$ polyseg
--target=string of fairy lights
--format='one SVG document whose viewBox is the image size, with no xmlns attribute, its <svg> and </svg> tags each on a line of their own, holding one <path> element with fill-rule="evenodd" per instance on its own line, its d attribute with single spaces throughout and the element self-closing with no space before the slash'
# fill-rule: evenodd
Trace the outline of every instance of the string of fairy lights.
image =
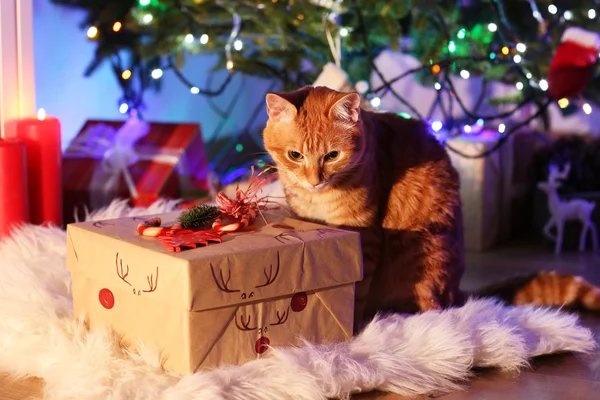
<svg viewBox="0 0 600 400">
<path fill-rule="evenodd" d="M 231 81 L 234 73 L 234 64 L 231 51 L 241 51 L 244 45 L 242 40 L 237 38 L 241 27 L 241 17 L 233 11 L 232 16 L 232 29 L 224 49 L 226 57 L 226 68 L 230 72 L 218 89 L 214 90 L 208 89 L 201 89 L 190 81 L 179 69 L 171 56 L 166 56 L 160 59 L 156 66 L 149 71 L 150 78 L 157 81 L 163 78 L 165 71 L 171 70 L 174 74 L 188 89 L 192 95 L 201 95 L 211 97 L 217 96 L 223 93 Z M 113 68 L 121 70 L 120 79 L 127 83 L 123 85 L 125 94 L 119 102 L 119 110 L 122 114 L 137 113 L 142 106 L 141 99 L 146 88 L 143 84 L 136 93 L 130 89 L 132 85 L 128 82 L 134 78 L 134 72 L 130 69 L 120 69 L 120 63 L 113 63 Z M 204 46 L 208 45 L 211 39 L 206 32 L 196 37 L 191 32 L 182 36 L 182 45 L 190 48 L 197 45 Z M 140 25 L 149 25 L 155 20 L 151 12 L 144 12 L 144 7 L 151 5 L 151 0 L 137 0 L 142 12 L 136 12 Z M 87 30 L 88 39 L 93 40 L 97 39 L 100 32 L 97 26 L 90 26 Z M 123 25 L 122 21 L 115 21 L 111 30 L 116 33 L 122 29 Z M 193 19 L 184 7 L 177 0 L 176 3 L 181 13 Z M 142 76 L 139 81 L 143 82 L 146 77 Z M 143 69 L 138 73 L 146 73 Z"/>
<path fill-rule="evenodd" d="M 367 98 L 375 109 L 380 109 L 384 96 L 392 96 L 411 111 L 399 113 L 406 118 L 419 118 L 428 122 L 435 133 L 445 132 L 444 141 L 449 150 L 468 158 L 486 157 L 498 149 L 516 131 L 542 115 L 551 104 L 556 103 L 562 110 L 576 103 L 586 115 L 593 111 L 590 103 L 581 99 L 552 99 L 546 93 L 549 87 L 548 81 L 542 77 L 536 77 L 528 64 L 538 53 L 531 54 L 525 42 L 518 39 L 507 19 L 501 2 L 492 2 L 493 13 L 486 27 L 488 34 L 498 34 L 504 43 L 496 48 L 491 48 L 487 55 L 479 57 L 462 57 L 454 55 L 461 41 L 467 40 L 469 33 L 464 27 L 451 33 L 440 15 L 440 26 L 445 27 L 447 53 L 438 60 L 430 59 L 428 64 L 406 71 L 395 77 L 386 78 L 372 58 L 370 62 L 373 73 L 382 83 L 373 89 L 363 80 L 356 85 L 357 91 Z M 455 71 L 454 67 L 459 61 L 484 62 L 496 65 L 507 65 L 518 72 L 522 78 L 515 83 L 515 90 L 530 93 L 509 110 L 490 114 L 482 114 L 478 111 L 484 98 L 485 85 L 474 107 L 469 108 L 456 89 L 453 79 L 471 80 L 476 75 L 466 67 Z M 241 27 L 242 19 L 234 10 L 229 10 L 232 18 L 231 31 L 224 48 L 228 76 L 216 90 L 202 90 L 183 75 L 171 56 L 162 57 L 149 72 L 151 80 L 162 80 L 165 71 L 172 70 L 174 74 L 189 90 L 192 95 L 217 96 L 224 92 L 236 70 L 231 52 L 244 50 L 244 42 L 238 38 Z M 399 93 L 393 88 L 393 83 L 418 73 L 429 73 L 434 79 L 433 86 L 437 94 L 428 116 L 423 116 Z M 448 139 L 461 135 L 477 134 L 491 126 L 501 135 L 495 147 L 477 155 L 464 154 L 450 145 Z M 137 94 L 129 86 L 119 106 L 119 111 L 124 114 L 136 111 L 141 105 L 141 96 L 145 87 L 143 83 L 147 76 L 143 76 L 139 79 L 142 84 Z M 535 0 L 527 0 L 534 18 L 538 21 L 545 51 L 550 42 L 547 26 L 556 26 L 555 20 L 551 25 L 543 16 Z M 357 14 L 359 25 L 357 32 L 362 35 L 366 53 L 370 54 L 368 31 L 357 0 L 352 0 L 349 10 Z M 206 32 L 199 35 L 188 33 L 181 37 L 183 46 L 207 46 L 212 39 Z M 135 13 L 141 25 L 153 24 L 154 16 L 143 9 L 151 4 L 151 0 L 138 0 L 139 8 Z M 547 12 L 561 23 L 573 19 L 573 12 L 550 3 Z M 511 121 L 510 117 L 524 107 L 535 101 L 538 110 L 522 121 Z M 466 122 L 456 125 L 451 115 L 454 106 L 460 107 Z M 133 79 L 135 73 L 146 73 L 142 70 L 134 71 L 124 68 L 119 75 L 123 82 Z M 337 34 L 342 40 L 355 32 L 350 27 L 338 26 Z M 90 26 L 87 31 L 88 39 L 95 40 L 100 32 L 96 26 Z M 341 0 L 325 1 L 333 14 L 338 11 Z M 193 16 L 176 0 L 176 7 L 193 22 Z M 114 21 L 112 32 L 119 32 L 123 27 L 122 21 Z M 431 119 L 434 109 L 440 109 L 443 119 Z M 589 19 L 595 19 L 597 15 L 595 8 L 590 8 L 587 14 Z M 117 69 L 121 66 L 118 62 L 112 65 Z M 201 27 L 201 23 L 196 21 L 197 26 Z M 335 14 L 330 20 L 335 21 Z"/>
<path fill-rule="evenodd" d="M 457 49 L 457 40 L 465 39 L 467 35 L 466 29 L 462 28 L 453 36 L 450 32 L 446 32 L 449 57 L 438 61 L 429 60 L 429 65 L 424 65 L 405 72 L 387 81 L 372 61 L 372 67 L 383 83 L 377 87 L 363 92 L 370 100 L 370 105 L 379 109 L 383 96 L 392 95 L 406 105 L 406 101 L 392 88 L 392 84 L 406 77 L 428 70 L 436 79 L 433 85 L 438 94 L 430 112 L 436 107 L 440 107 L 445 120 L 452 122 L 451 113 L 442 107 L 441 95 L 445 90 L 448 94 L 449 110 L 455 101 L 470 121 L 459 127 L 445 127 L 443 121 L 423 118 L 414 108 L 410 107 L 415 117 L 428 120 L 433 131 L 439 134 L 444 128 L 448 128 L 446 134 L 441 138 L 449 150 L 465 158 L 479 158 L 486 157 L 498 150 L 509 138 L 514 133 L 542 115 L 555 100 L 544 93 L 537 111 L 522 121 L 509 121 L 508 118 L 533 101 L 533 94 L 526 98 L 507 112 L 499 112 L 495 114 L 482 115 L 469 109 L 465 104 L 451 79 L 451 66 L 461 59 L 452 55 Z M 527 45 L 516 37 L 510 39 L 502 37 L 505 43 L 496 51 L 492 50 L 486 57 L 466 57 L 470 61 L 486 61 L 497 64 L 508 64 L 517 69 L 523 79 L 515 83 L 516 90 L 523 91 L 527 86 L 535 91 L 546 92 L 549 88 L 548 80 L 541 78 L 536 79 L 527 65 L 527 61 L 535 56 L 527 57 Z M 498 120 L 502 120 L 495 125 L 500 137 L 496 144 L 478 155 L 467 154 L 453 147 L 448 140 L 456 136 L 478 134 L 483 130 L 484 126 Z M 494 13 L 497 21 L 487 23 L 487 30 L 491 33 L 499 32 L 499 28 L 503 28 L 507 31 L 514 32 L 501 9 L 496 8 Z M 535 0 L 528 0 L 532 13 L 545 37 L 545 45 L 549 44 L 547 27 L 549 25 L 540 12 Z M 590 103 L 580 98 L 576 99 L 561 98 L 555 101 L 562 110 L 569 107 L 572 102 L 578 104 L 583 112 L 588 115 L 593 111 Z M 562 15 L 558 15 L 560 9 L 552 3 L 548 8 L 549 14 L 558 16 L 559 22 L 570 21 L 574 14 L 568 9 L 562 11 Z M 459 69 L 458 76 L 466 81 L 473 76 L 468 69 Z M 589 19 L 595 19 L 597 14 L 594 8 L 590 8 L 587 14 Z M 354 0 L 354 8 L 361 22 L 361 10 L 356 0 Z M 485 89 L 485 85 L 474 108 L 479 109 Z M 367 27 L 362 25 L 358 28 L 367 37 Z M 403 112 L 400 115 L 406 118 L 412 117 L 409 113 Z M 512 123 L 512 127 L 506 128 L 508 123 Z M 365 46 L 369 45 L 365 39 Z"/>
</svg>

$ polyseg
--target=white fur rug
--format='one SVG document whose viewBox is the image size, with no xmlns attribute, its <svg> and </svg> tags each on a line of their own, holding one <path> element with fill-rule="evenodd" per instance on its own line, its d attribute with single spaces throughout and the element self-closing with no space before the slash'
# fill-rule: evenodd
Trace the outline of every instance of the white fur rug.
<svg viewBox="0 0 600 400">
<path fill-rule="evenodd" d="M 462 308 L 413 316 L 390 315 L 378 318 L 351 342 L 327 346 L 306 345 L 299 348 L 273 348 L 270 357 L 235 366 L 180 376 L 161 371 L 158 356 L 150 350 L 134 355 L 119 348 L 114 339 L 105 331 L 90 332 L 73 317 L 70 293 L 70 276 L 65 265 L 65 233 L 58 229 L 24 225 L 13 239 L 0 244 L 0 371 L 20 376 L 38 376 L 46 381 L 45 392 L 48 399 L 153 399 L 262 400 L 347 398 L 350 393 L 377 389 L 407 395 L 412 395 L 459 390 L 473 367 L 493 367 L 515 370 L 525 366 L 532 356 L 557 352 L 590 352 L 596 345 L 590 331 L 579 325 L 577 317 L 557 311 L 529 307 L 507 308 L 488 300 L 471 301 Z M 175 203 L 160 202 L 146 210 L 128 208 L 121 201 L 88 217 L 94 219 L 169 211 Z"/>
</svg>

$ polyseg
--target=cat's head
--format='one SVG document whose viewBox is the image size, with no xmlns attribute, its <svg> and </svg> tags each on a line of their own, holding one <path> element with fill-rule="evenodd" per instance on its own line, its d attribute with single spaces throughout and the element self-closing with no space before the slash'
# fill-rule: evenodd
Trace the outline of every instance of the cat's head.
<svg viewBox="0 0 600 400">
<path fill-rule="evenodd" d="M 319 191 L 336 184 L 347 178 L 360 161 L 365 147 L 361 121 L 360 96 L 356 93 L 342 93 L 323 87 L 307 87 L 296 91 L 285 93 L 268 93 L 266 97 L 267 111 L 269 118 L 263 134 L 265 147 L 277 165 L 279 173 L 287 175 L 289 184 L 300 186 L 310 191 Z"/>
</svg>

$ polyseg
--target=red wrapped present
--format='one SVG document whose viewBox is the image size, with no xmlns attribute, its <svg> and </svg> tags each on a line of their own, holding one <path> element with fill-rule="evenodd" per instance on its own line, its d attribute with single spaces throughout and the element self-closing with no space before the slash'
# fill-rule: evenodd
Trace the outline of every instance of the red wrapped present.
<svg viewBox="0 0 600 400">
<path fill-rule="evenodd" d="M 174 199 L 206 196 L 209 190 L 208 165 L 199 124 L 148 123 L 133 117 L 126 121 L 108 121 L 88 120 L 81 130 L 63 154 L 63 182 L 65 223 L 73 222 L 75 211 L 81 217 L 86 208 L 92 210 L 105 206 L 115 199 L 129 199 L 131 205 L 142 207 L 148 206 L 161 197 Z"/>
</svg>

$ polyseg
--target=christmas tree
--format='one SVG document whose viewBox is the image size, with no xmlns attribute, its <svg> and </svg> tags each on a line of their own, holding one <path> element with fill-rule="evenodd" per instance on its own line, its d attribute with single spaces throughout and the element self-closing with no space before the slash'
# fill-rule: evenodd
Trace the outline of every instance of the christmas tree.
<svg viewBox="0 0 600 400">
<path fill-rule="evenodd" d="M 583 44 L 595 54 L 584 66 L 574 63 L 567 77 L 582 73 L 577 90 L 552 90 L 552 86 L 564 86 L 565 72 L 550 82 L 552 60 L 568 27 L 583 28 L 587 32 L 600 30 L 593 0 L 523 0 L 237 0 L 51 0 L 56 3 L 86 9 L 87 17 L 82 24 L 90 40 L 96 42 L 96 55 L 85 72 L 89 77 L 102 62 L 110 62 L 123 91 L 123 98 L 119 100 L 123 111 L 138 108 L 143 101 L 142 93 L 148 89 L 159 89 L 163 72 L 170 69 L 187 85 L 192 93 L 213 96 L 224 91 L 232 75 L 238 73 L 279 79 L 288 90 L 312 83 L 326 64 L 333 61 L 347 72 L 352 83 L 368 80 L 372 74 L 381 76 L 373 60 L 383 49 L 400 49 L 413 54 L 423 65 L 402 75 L 412 74 L 424 85 L 431 85 L 440 91 L 455 92 L 450 76 L 482 76 L 486 82 L 501 82 L 516 86 L 517 93 L 506 98 L 480 99 L 495 104 L 514 104 L 516 108 L 533 103 L 541 110 L 533 116 L 539 117 L 550 103 L 556 102 L 566 111 L 578 104 L 578 109 L 590 114 L 591 108 L 588 100 L 600 103 L 600 80 L 595 77 L 597 50 L 586 38 Z M 202 90 L 180 71 L 187 58 L 198 54 L 217 54 L 220 58 L 213 68 L 230 70 L 229 77 L 215 90 Z M 380 88 L 363 87 L 364 96 L 372 98 L 390 93 L 401 98 L 391 87 L 392 81 L 386 80 Z M 476 112 L 465 108 L 465 115 L 474 121 L 480 119 Z M 486 118 L 491 120 L 509 117 L 507 112 Z"/>
</svg>

